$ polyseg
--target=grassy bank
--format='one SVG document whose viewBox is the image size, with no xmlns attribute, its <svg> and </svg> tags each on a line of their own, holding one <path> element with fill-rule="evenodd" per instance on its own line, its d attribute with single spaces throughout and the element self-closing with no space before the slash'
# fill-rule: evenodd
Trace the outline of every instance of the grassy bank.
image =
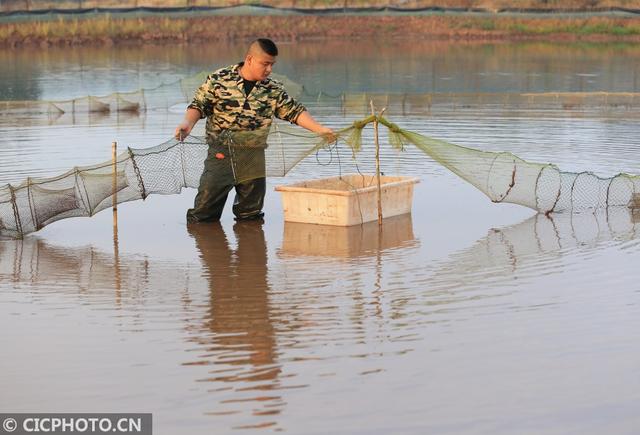
<svg viewBox="0 0 640 435">
<path fill-rule="evenodd" d="M 519 0 L 515 2 L 511 0 L 399 0 L 35 0 L 1 0 L 0 5 L 0 12 L 59 10 L 74 10 L 100 8 L 174 8 L 197 7 L 225 7 L 243 5 L 258 5 L 279 8 L 296 8 L 320 10 L 324 9 L 361 8 L 374 8 L 389 7 L 409 9 L 434 8 L 497 11 L 513 10 L 560 11 L 586 11 L 603 10 L 616 8 L 627 9 L 640 9 L 640 0 Z"/>
<path fill-rule="evenodd" d="M 51 45 L 116 44 L 156 42 L 194 42 L 250 39 L 259 36 L 271 37 L 277 40 L 296 40 L 326 38 L 401 38 L 491 40 L 573 40 L 596 41 L 640 41 L 640 19 L 634 18 L 593 17 L 589 18 L 530 18 L 495 16 L 474 17 L 449 15 L 424 16 L 214 16 L 203 18 L 191 18 L 153 17 L 123 19 L 104 15 L 96 18 L 86 19 L 61 19 L 49 21 L 0 24 L 0 46 L 15 47 L 34 45 L 46 46 Z"/>
</svg>

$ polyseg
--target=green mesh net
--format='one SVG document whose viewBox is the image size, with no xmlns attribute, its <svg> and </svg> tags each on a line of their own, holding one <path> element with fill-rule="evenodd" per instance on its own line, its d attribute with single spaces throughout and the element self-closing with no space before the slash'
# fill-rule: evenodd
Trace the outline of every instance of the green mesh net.
<svg viewBox="0 0 640 435">
<path fill-rule="evenodd" d="M 140 112 L 150 110 L 166 109 L 178 104 L 187 104 L 193 97 L 194 92 L 205 80 L 209 72 L 202 71 L 196 74 L 172 82 L 164 83 L 154 88 L 143 88 L 129 92 L 117 92 L 102 96 L 86 96 L 65 100 L 37 100 L 15 101 L 0 101 L 0 113 L 4 115 L 15 115 L 25 113 L 32 115 L 37 114 L 60 115 L 66 113 L 123 113 Z M 292 96 L 296 96 L 302 92 L 302 87 L 284 76 L 272 74 L 273 78 L 283 84 Z"/>
<path fill-rule="evenodd" d="M 46 178 L 30 178 L 19 184 L 0 187 L 0 236 L 20 237 L 61 219 L 80 216 L 91 216 L 118 203 L 144 198 L 152 194 L 176 194 L 186 187 L 197 188 L 209 147 L 204 138 L 190 136 L 183 143 L 174 139 L 150 148 L 140 149 L 129 148 L 114 160 L 91 166 L 77 167 L 59 176 Z M 240 132 L 225 134 L 220 140 L 226 150 L 224 161 L 232 166 L 236 182 L 268 176 L 284 176 L 291 168 L 323 143 L 323 138 L 284 124 L 277 123 L 267 132 Z M 264 148 L 265 134 L 268 142 Z"/>
<path fill-rule="evenodd" d="M 551 111 L 570 114 L 589 112 L 612 114 L 636 114 L 640 109 L 640 93 L 634 92 L 561 92 L 515 93 L 465 92 L 461 93 L 449 92 L 407 93 L 367 93 L 349 92 L 332 94 L 321 91 L 311 91 L 303 87 L 300 98 L 321 105 L 330 106 L 344 115 L 363 116 L 370 113 L 370 101 L 377 107 L 386 107 L 389 112 L 397 114 L 418 114 L 429 115 L 447 112 L 455 112 L 468 110 L 491 109 L 495 111 L 510 112 L 526 111 L 527 115 L 547 115 Z"/>
<path fill-rule="evenodd" d="M 482 151 L 457 145 L 403 129 L 383 117 L 370 116 L 336 132 L 336 138 L 322 137 L 283 123 L 274 123 L 269 131 L 227 133 L 216 139 L 226 148 L 225 161 L 232 166 L 234 177 L 239 182 L 266 176 L 284 176 L 301 160 L 320 149 L 331 146 L 334 139 L 347 144 L 354 156 L 362 147 L 362 129 L 375 120 L 388 129 L 388 143 L 397 149 L 415 146 L 431 158 L 476 187 L 493 201 L 519 204 L 545 214 L 557 212 L 616 207 L 636 207 L 640 199 L 640 176 L 624 174 L 603 178 L 589 172 L 565 172 L 553 165 L 528 162 L 510 153 Z M 128 149 L 113 161 L 86 167 L 78 167 L 60 176 L 48 178 L 30 178 L 17 186 L 9 185 L 0 188 L 0 236 L 22 237 L 60 219 L 79 216 L 90 216 L 117 203 L 145 198 L 152 194 L 176 194 L 186 187 L 197 188 L 209 145 L 202 138 L 190 137 L 183 142 L 172 140 L 148 149 Z"/>
<path fill-rule="evenodd" d="M 145 198 L 151 194 L 176 194 L 186 187 L 198 187 L 209 145 L 203 138 L 190 137 L 183 142 L 171 140 L 148 149 L 128 149 L 114 160 L 91 166 L 75 168 L 64 174 L 49 178 L 30 178 L 19 184 L 0 187 L 0 236 L 21 237 L 60 219 L 79 216 L 90 216 L 117 203 Z M 640 201 L 640 177 L 623 173 L 605 179 L 589 172 L 565 172 L 553 165 L 528 162 L 506 152 L 488 152 L 460 146 L 403 129 L 382 117 L 369 116 L 336 133 L 337 142 L 348 146 L 354 159 L 362 147 L 362 130 L 375 120 L 388 129 L 388 145 L 398 150 L 414 146 L 483 192 L 494 202 L 507 202 L 523 205 L 545 214 L 556 212 L 613 207 L 636 207 Z M 343 115 L 369 113 L 371 102 L 380 107 L 385 106 L 397 113 L 408 111 L 415 113 L 447 109 L 498 106 L 508 109 L 572 110 L 587 108 L 628 111 L 640 107 L 640 93 L 456 94 L 364 94 L 345 93 L 336 95 L 309 92 L 285 77 L 275 76 L 294 95 L 320 102 L 327 100 L 332 107 L 341 108 Z M 222 157 L 230 165 L 237 183 L 267 176 L 284 176 L 298 163 L 313 153 L 332 146 L 327 139 L 277 121 L 268 131 L 227 132 L 214 139 L 222 150 Z M 204 72 L 150 89 L 99 96 L 89 96 L 63 101 L 0 101 L 0 114 L 35 113 L 57 114 L 68 113 L 133 113 L 153 109 L 164 109 L 190 101 L 194 91 L 204 80 L 208 73 Z"/>
<path fill-rule="evenodd" d="M 286 77 L 273 74 L 273 78 L 283 83 L 289 94 L 305 102 L 328 106 L 345 116 L 363 116 L 370 113 L 370 101 L 377 107 L 387 107 L 389 111 L 398 114 L 433 114 L 443 112 L 487 108 L 509 111 L 526 110 L 528 114 L 546 114 L 550 111 L 559 111 L 569 113 L 591 111 L 611 113 L 637 113 L 640 109 L 640 93 L 622 92 L 490 93 L 366 93 L 350 92 L 330 94 L 321 91 L 312 92 Z M 115 114 L 133 114 L 151 110 L 166 109 L 175 105 L 190 103 L 194 91 L 206 78 L 207 72 L 202 72 L 173 82 L 162 84 L 154 88 L 145 88 L 129 92 L 117 92 L 102 96 L 87 96 L 66 100 L 0 101 L 0 115 L 46 114 L 53 118 L 68 114 L 79 114 L 83 113 L 100 115 Z"/>
<path fill-rule="evenodd" d="M 378 118 L 379 122 L 389 129 L 389 143 L 396 148 L 403 149 L 408 145 L 414 145 L 434 160 L 477 188 L 496 203 L 504 202 L 522 205 L 546 214 L 554 212 L 575 211 L 620 206 L 635 207 L 640 193 L 640 176 L 620 173 L 612 177 L 600 177 L 590 172 L 574 172 L 562 171 L 553 164 L 545 164 L 526 161 L 508 152 L 489 152 L 457 145 L 402 129 L 384 118 Z M 357 123 L 348 140 L 354 149 L 360 149 L 360 137 L 357 132 L 362 123 L 373 122 L 373 116 Z"/>
</svg>

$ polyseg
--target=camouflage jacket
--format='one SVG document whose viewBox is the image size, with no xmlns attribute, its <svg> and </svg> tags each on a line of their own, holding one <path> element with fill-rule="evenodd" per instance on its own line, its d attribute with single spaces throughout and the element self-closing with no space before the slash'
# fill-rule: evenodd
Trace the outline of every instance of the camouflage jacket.
<svg viewBox="0 0 640 435">
<path fill-rule="evenodd" d="M 206 127 L 206 134 L 209 140 L 218 136 L 225 131 L 237 132 L 260 131 L 258 135 L 265 139 L 274 116 L 295 124 L 298 116 L 307 109 L 288 95 L 282 84 L 270 78 L 257 82 L 249 95 L 245 95 L 242 78 L 239 72 L 242 63 L 214 71 L 196 92 L 192 102 L 188 107 L 198 109 L 202 118 L 207 118 Z"/>
</svg>

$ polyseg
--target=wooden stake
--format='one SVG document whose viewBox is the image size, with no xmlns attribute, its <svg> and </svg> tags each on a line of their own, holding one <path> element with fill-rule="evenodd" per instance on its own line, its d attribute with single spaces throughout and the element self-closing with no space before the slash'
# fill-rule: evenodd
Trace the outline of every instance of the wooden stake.
<svg viewBox="0 0 640 435">
<path fill-rule="evenodd" d="M 113 168 L 112 183 L 112 198 L 113 220 L 113 237 L 114 259 L 115 287 L 116 304 L 120 306 L 121 298 L 121 277 L 119 259 L 118 221 L 117 206 L 117 186 L 118 188 L 117 179 L 117 142 L 112 142 L 112 164 Z"/>
<path fill-rule="evenodd" d="M 112 142 L 112 164 L 113 168 L 112 185 L 112 199 L 113 217 L 114 235 L 117 234 L 117 142 Z"/>
<path fill-rule="evenodd" d="M 117 142 L 112 142 L 112 165 L 113 169 L 112 184 L 112 204 L 114 211 L 117 210 Z"/>
<path fill-rule="evenodd" d="M 379 227 L 382 228 L 382 218 L 383 220 L 382 211 L 381 190 L 380 167 L 380 151 L 379 146 L 378 123 L 377 116 L 373 121 L 374 127 L 374 133 L 375 153 L 376 169 L 377 191 L 378 220 Z M 376 116 L 375 112 L 375 108 L 372 100 L 370 100 L 370 104 L 372 115 Z"/>
</svg>

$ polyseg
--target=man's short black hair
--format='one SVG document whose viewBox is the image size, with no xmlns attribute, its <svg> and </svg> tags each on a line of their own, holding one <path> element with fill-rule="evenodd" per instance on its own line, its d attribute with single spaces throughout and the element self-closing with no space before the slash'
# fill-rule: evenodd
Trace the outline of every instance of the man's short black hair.
<svg viewBox="0 0 640 435">
<path fill-rule="evenodd" d="M 276 45 L 272 40 L 265 38 L 260 38 L 256 40 L 260 46 L 263 51 L 267 54 L 271 56 L 277 56 L 278 54 L 278 49 Z"/>
</svg>

